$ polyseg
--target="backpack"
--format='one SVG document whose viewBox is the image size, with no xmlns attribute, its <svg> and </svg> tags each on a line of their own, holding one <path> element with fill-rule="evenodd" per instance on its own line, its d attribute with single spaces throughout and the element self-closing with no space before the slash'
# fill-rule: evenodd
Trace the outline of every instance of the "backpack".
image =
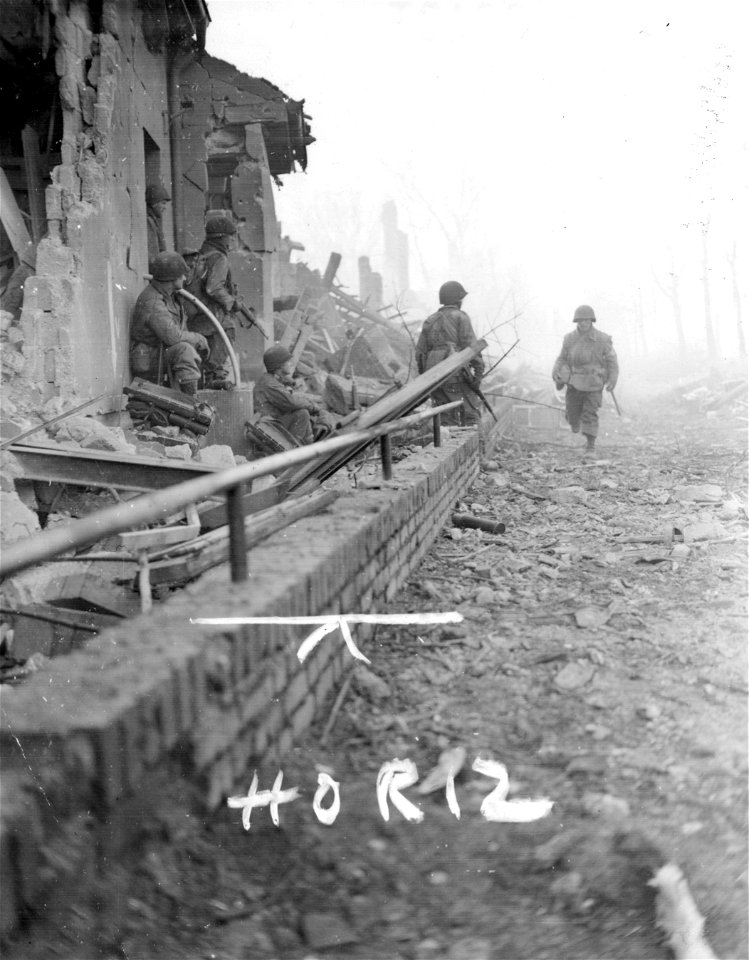
<svg viewBox="0 0 749 960">
<path fill-rule="evenodd" d="M 205 303 L 205 283 L 208 272 L 208 262 L 207 255 L 203 253 L 182 255 L 189 269 L 189 273 L 185 278 L 184 289 Z M 188 320 L 198 315 L 202 316 L 202 312 L 193 304 L 185 299 L 184 306 Z"/>
<path fill-rule="evenodd" d="M 433 367 L 440 362 L 448 357 L 456 351 L 454 343 L 448 341 L 440 345 L 429 350 L 426 355 L 424 366 L 425 371 Z M 428 333 L 431 334 L 442 318 L 441 314 L 432 315 L 436 318 Z M 444 336 L 444 329 L 442 333 Z"/>
</svg>

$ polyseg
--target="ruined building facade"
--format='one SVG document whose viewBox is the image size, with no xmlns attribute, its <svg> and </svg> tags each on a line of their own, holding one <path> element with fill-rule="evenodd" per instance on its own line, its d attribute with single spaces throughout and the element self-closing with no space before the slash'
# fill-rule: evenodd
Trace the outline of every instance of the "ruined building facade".
<svg viewBox="0 0 749 960">
<path fill-rule="evenodd" d="M 133 304 L 146 282 L 148 267 L 145 190 L 147 185 L 162 184 L 172 196 L 163 223 L 167 248 L 182 251 L 199 248 L 207 213 L 230 209 L 238 226 L 240 249 L 233 255 L 232 272 L 240 290 L 272 337 L 272 263 L 278 240 L 272 189 L 273 179 L 306 165 L 306 146 L 312 140 L 301 102 L 293 101 L 269 82 L 244 75 L 230 65 L 204 54 L 204 40 L 210 17 L 204 0 L 18 0 L 4 7 L 0 25 L 0 80 L 6 112 L 0 137 L 1 220 L 0 247 L 3 286 L 22 261 L 36 271 L 24 281 L 23 309 L 2 347 L 4 384 L 42 402 L 55 395 L 87 397 L 106 392 L 116 403 L 128 378 L 128 327 Z M 237 346 L 244 381 L 259 372 L 264 338 L 254 329 L 240 331 Z"/>
</svg>

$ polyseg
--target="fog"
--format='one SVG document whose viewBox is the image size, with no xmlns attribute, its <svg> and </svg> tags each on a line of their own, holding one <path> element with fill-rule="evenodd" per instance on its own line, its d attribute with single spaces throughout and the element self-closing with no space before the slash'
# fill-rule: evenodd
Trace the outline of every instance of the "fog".
<svg viewBox="0 0 749 960">
<path fill-rule="evenodd" d="M 385 277 L 386 301 L 404 308 L 409 319 L 419 319 L 436 307 L 436 289 L 446 279 L 459 279 L 470 292 L 465 304 L 479 336 L 504 322 L 489 338 L 496 357 L 519 336 L 512 358 L 546 371 L 579 303 L 592 304 L 602 329 L 613 335 L 626 371 L 668 356 L 670 376 L 699 370 L 707 351 L 703 275 L 706 262 L 715 349 L 712 362 L 739 358 L 734 273 L 744 299 L 749 253 L 746 118 L 749 114 L 748 70 L 737 46 L 747 27 L 744 3 L 636 2 L 615 5 L 577 0 L 564 4 L 543 0 L 477 2 L 353 0 L 211 0 L 207 50 L 250 74 L 267 78 L 295 100 L 304 98 L 316 141 L 309 149 L 309 171 L 284 177 L 276 201 L 283 232 L 306 246 L 299 258 L 322 270 L 332 249 L 344 255 L 338 278 L 357 293 L 357 257 L 365 254 Z M 396 203 L 399 227 L 409 236 L 411 294 L 398 288 L 384 256 L 381 211 L 387 200 Z M 687 353 L 681 362 L 671 292 L 676 276 Z"/>
</svg>

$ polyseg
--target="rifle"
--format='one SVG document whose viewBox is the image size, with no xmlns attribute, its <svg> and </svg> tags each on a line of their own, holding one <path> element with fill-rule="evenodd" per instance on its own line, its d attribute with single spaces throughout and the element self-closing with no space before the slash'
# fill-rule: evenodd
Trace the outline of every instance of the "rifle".
<svg viewBox="0 0 749 960">
<path fill-rule="evenodd" d="M 266 340 L 268 336 L 264 329 L 258 324 L 253 311 L 242 302 L 235 298 L 235 304 L 233 312 L 240 314 L 247 321 L 247 325 L 256 327 L 261 333 Z"/>
<path fill-rule="evenodd" d="M 496 423 L 499 422 L 493 410 L 480 387 L 476 386 L 472 381 L 469 374 L 463 368 L 462 373 L 463 380 L 470 390 L 479 397 L 479 398 Z"/>
</svg>

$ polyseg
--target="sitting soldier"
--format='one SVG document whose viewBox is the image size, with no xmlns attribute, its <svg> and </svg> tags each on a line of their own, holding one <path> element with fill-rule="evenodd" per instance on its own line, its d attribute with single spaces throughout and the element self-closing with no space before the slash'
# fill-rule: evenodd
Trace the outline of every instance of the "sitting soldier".
<svg viewBox="0 0 749 960">
<path fill-rule="evenodd" d="M 201 372 L 201 354 L 207 356 L 209 347 L 203 334 L 188 331 L 181 301 L 173 295 L 183 285 L 188 269 L 182 257 L 174 252 L 162 252 L 157 255 L 151 265 L 152 279 L 136 301 L 130 329 L 130 360 L 132 373 L 158 384 L 163 373 L 168 370 L 177 387 L 184 393 L 196 395 Z M 162 370 L 162 357 L 166 368 Z"/>
<path fill-rule="evenodd" d="M 262 357 L 267 372 L 260 377 L 254 387 L 254 409 L 259 421 L 270 420 L 278 422 L 296 439 L 302 444 L 309 444 L 329 430 L 331 425 L 320 401 L 307 394 L 294 389 L 291 366 L 291 355 L 285 347 L 277 345 L 267 350 Z"/>
</svg>

